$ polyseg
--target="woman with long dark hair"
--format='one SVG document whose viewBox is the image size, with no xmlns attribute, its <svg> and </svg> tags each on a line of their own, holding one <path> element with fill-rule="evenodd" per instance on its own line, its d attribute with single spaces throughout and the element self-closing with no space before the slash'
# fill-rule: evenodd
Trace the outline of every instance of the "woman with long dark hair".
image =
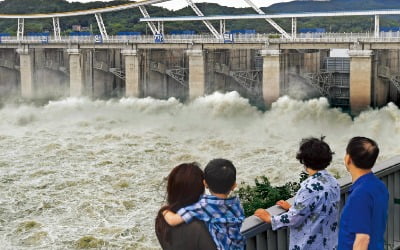
<svg viewBox="0 0 400 250">
<path fill-rule="evenodd" d="M 172 227 L 167 224 L 162 213 L 163 211 L 168 210 L 172 211 L 176 213 L 179 209 L 197 202 L 205 189 L 203 181 L 204 179 L 204 173 L 196 163 L 183 163 L 174 168 L 168 176 L 167 191 L 167 204 L 159 210 L 155 223 L 155 231 L 160 244 L 164 250 L 174 249 L 175 250 L 184 250 L 188 249 L 195 250 L 208 250 L 217 249 L 204 223 L 200 221 L 195 220 L 188 224 L 184 223 L 178 226 Z"/>
</svg>

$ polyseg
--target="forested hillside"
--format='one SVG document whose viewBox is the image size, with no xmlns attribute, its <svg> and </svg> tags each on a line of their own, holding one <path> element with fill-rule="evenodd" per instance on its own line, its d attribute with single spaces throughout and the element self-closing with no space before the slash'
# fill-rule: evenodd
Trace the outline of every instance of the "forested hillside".
<svg viewBox="0 0 400 250">
<path fill-rule="evenodd" d="M 327 2 L 298 1 L 276 4 L 267 8 L 262 8 L 266 13 L 324 11 L 345 10 L 380 9 L 389 9 L 400 8 L 400 1 L 396 0 L 332 0 Z M 114 5 L 122 4 L 128 2 L 123 0 L 108 2 L 74 3 L 69 3 L 65 0 L 5 0 L 0 3 L 0 12 L 4 14 L 19 13 L 40 13 L 59 12 L 97 8 Z M 374 25 L 372 17 L 353 17 L 351 18 L 314 18 L 310 19 L 304 18 L 298 20 L 298 28 L 303 28 L 320 27 L 332 32 L 363 32 L 372 31 Z M 139 31 L 145 33 L 150 33 L 145 23 L 140 23 L 141 14 L 138 9 L 125 10 L 125 11 L 103 14 L 103 18 L 106 24 L 109 33 L 114 34 L 120 31 Z M 275 32 L 274 29 L 263 20 L 235 20 L 227 22 L 227 29 L 254 29 L 259 33 Z M 73 25 L 78 24 L 84 27 L 88 27 L 94 33 L 98 32 L 96 22 L 94 16 L 69 17 L 61 19 L 61 27 L 64 35 L 71 31 Z M 206 15 L 241 14 L 254 14 L 255 12 L 250 8 L 231 8 L 213 4 L 199 3 L 198 6 Z M 166 33 L 172 30 L 194 30 L 199 33 L 207 32 L 206 27 L 198 22 L 177 22 L 165 24 Z M 148 11 L 151 16 L 182 16 L 195 15 L 191 8 L 187 7 L 174 12 L 160 7 L 148 6 Z M 34 20 L 27 20 L 25 22 L 25 32 L 40 32 L 52 30 L 52 19 Z M 17 27 L 17 20 L 0 19 L 0 33 L 8 33 L 15 34 Z M 399 27 L 399 17 L 381 18 L 381 26 Z M 289 31 L 290 29 L 291 20 L 275 20 Z M 218 22 L 214 24 L 218 27 Z"/>
</svg>

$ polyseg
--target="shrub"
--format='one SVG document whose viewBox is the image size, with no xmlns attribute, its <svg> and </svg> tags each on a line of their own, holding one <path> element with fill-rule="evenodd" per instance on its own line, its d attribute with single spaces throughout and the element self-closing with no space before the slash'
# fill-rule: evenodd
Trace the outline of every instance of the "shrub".
<svg viewBox="0 0 400 250">
<path fill-rule="evenodd" d="M 301 173 L 299 182 L 289 182 L 282 186 L 272 186 L 266 176 L 262 176 L 255 179 L 255 186 L 244 185 L 242 182 L 242 187 L 239 188 L 237 192 L 240 198 L 246 216 L 253 215 L 256 209 L 261 208 L 267 208 L 275 205 L 277 201 L 282 200 L 286 200 L 294 196 L 297 191 L 300 187 L 300 183 L 309 176 L 305 173 Z"/>
</svg>

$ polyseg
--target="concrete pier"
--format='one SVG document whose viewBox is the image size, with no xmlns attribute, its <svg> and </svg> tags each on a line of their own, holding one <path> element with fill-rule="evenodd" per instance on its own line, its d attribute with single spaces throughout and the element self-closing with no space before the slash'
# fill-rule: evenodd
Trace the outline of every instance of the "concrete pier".
<svg viewBox="0 0 400 250">
<path fill-rule="evenodd" d="M 350 62 L 350 109 L 353 114 L 357 114 L 371 105 L 372 75 L 372 50 L 350 50 L 349 55 L 351 59 Z"/>
<path fill-rule="evenodd" d="M 280 97 L 281 87 L 280 81 L 281 77 L 280 78 L 281 73 L 280 68 L 280 50 L 261 50 L 261 55 L 263 58 L 263 74 L 262 91 L 265 104 L 269 107 L 274 102 Z"/>
<path fill-rule="evenodd" d="M 137 50 L 122 50 L 121 53 L 124 57 L 125 63 L 125 96 L 130 97 L 140 97 L 140 62 Z"/>
<path fill-rule="evenodd" d="M 189 97 L 191 100 L 196 98 L 205 94 L 205 85 L 206 81 L 205 70 L 205 59 L 204 52 L 202 49 L 198 48 L 194 48 L 186 52 L 189 58 Z"/>
<path fill-rule="evenodd" d="M 19 48 L 15 51 L 20 55 L 20 73 L 21 93 L 21 97 L 25 98 L 30 99 L 34 97 L 33 75 L 33 60 L 28 48 L 24 47 L 25 48 Z"/>
<path fill-rule="evenodd" d="M 83 94 L 84 87 L 83 74 L 83 68 L 81 62 L 81 57 L 80 50 L 78 49 L 68 49 L 67 51 L 69 55 L 69 59 L 70 81 L 70 96 L 77 97 L 82 96 Z"/>
</svg>

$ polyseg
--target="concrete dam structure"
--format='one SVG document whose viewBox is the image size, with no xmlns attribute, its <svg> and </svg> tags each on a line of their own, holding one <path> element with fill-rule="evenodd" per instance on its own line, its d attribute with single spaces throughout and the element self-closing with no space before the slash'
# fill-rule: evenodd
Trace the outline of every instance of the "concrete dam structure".
<svg viewBox="0 0 400 250">
<path fill-rule="evenodd" d="M 39 98 L 58 98 L 68 96 L 87 96 L 95 98 L 124 97 L 151 97 L 163 99 L 174 97 L 184 101 L 215 92 L 237 91 L 243 96 L 255 103 L 270 105 L 281 96 L 286 95 L 300 98 L 327 97 L 332 105 L 350 109 L 356 113 L 370 106 L 379 107 L 391 102 L 399 104 L 400 100 L 399 72 L 400 54 L 398 49 L 374 50 L 349 50 L 349 58 L 337 58 L 329 57 L 329 49 L 270 49 L 261 44 L 192 44 L 132 44 L 128 46 L 122 43 L 102 44 L 42 44 L 29 43 L 21 45 L 0 44 L 0 83 L 2 96 L 17 95 L 30 99 Z"/>
<path fill-rule="evenodd" d="M 400 10 L 357 11 L 316 13 L 266 14 L 250 0 L 244 1 L 258 14 L 205 16 L 192 0 L 185 0 L 198 16 L 170 17 L 150 17 L 145 6 L 168 1 L 164 0 L 144 0 L 100 9 L 84 10 L 61 13 L 29 14 L 0 14 L 0 18 L 19 20 L 16 37 L 0 35 L 0 79 L 1 96 L 16 94 L 28 99 L 41 98 L 57 98 L 65 96 L 87 96 L 95 98 L 120 97 L 147 97 L 164 98 L 175 97 L 184 101 L 215 92 L 237 91 L 253 103 L 268 107 L 281 96 L 286 95 L 302 99 L 324 96 L 328 98 L 332 106 L 342 107 L 356 114 L 369 107 L 380 107 L 390 102 L 400 104 L 400 71 L 399 60 L 400 38 L 391 34 L 380 34 L 380 16 L 400 14 Z M 299 34 L 297 28 L 297 18 L 360 16 L 373 16 L 375 20 L 374 33 L 346 34 L 325 33 L 311 34 Z M 143 16 L 139 21 L 147 23 L 153 35 L 119 36 L 109 36 L 101 14 L 133 8 L 139 8 Z M 100 35 L 90 34 L 84 37 L 62 36 L 60 18 L 84 15 L 95 15 Z M 265 21 L 280 34 L 235 34 L 226 30 L 226 21 L 240 19 Z M 164 22 L 202 22 L 211 34 L 167 35 L 164 29 Z M 52 37 L 48 33 L 43 36 L 26 36 L 24 31 L 25 19 L 52 19 L 54 31 Z M 290 18 L 292 23 L 291 33 L 287 32 L 272 19 Z M 330 49 L 349 49 L 347 58 L 330 58 Z M 219 20 L 219 32 L 214 26 Z"/>
</svg>

